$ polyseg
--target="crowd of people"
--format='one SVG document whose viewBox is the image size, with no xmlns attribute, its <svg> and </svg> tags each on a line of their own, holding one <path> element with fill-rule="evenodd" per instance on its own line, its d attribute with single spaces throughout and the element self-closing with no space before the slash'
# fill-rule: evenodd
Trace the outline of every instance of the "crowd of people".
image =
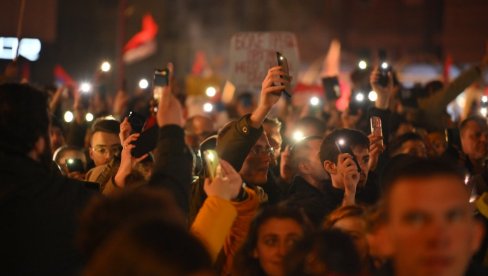
<svg viewBox="0 0 488 276">
<path fill-rule="evenodd" d="M 488 53 L 480 63 L 465 71 L 450 83 L 431 82 L 416 97 L 402 98 L 402 83 L 393 70 L 386 71 L 376 68 L 352 78 L 354 86 L 368 86 L 378 96 L 370 105 L 355 105 L 352 99 L 348 109 L 339 112 L 334 100 L 326 97 L 321 107 L 293 106 L 283 91 L 288 89 L 291 78 L 281 65 L 270 68 L 263 80 L 260 94 L 242 93 L 223 111 L 232 119 L 217 128 L 215 117 L 200 114 L 188 117 L 184 99 L 175 84 L 172 64 L 167 65 L 168 83 L 154 87 L 154 94 L 118 92 L 114 96 L 100 88 L 88 97 L 75 88 L 40 88 L 24 83 L 6 82 L 0 85 L 0 227 L 1 275 L 374 275 L 488 275 L 488 240 L 485 233 L 488 222 L 488 124 L 475 105 L 460 122 L 451 121 L 446 112 L 447 105 L 470 86 L 476 84 L 488 66 Z M 65 94 L 72 95 L 73 121 L 67 124 L 60 119 L 69 102 Z M 293 130 L 300 130 L 301 140 L 290 137 Z M 94 122 L 85 120 L 88 111 L 95 116 Z M 284 107 L 278 107 L 279 100 L 287 102 Z"/>
</svg>

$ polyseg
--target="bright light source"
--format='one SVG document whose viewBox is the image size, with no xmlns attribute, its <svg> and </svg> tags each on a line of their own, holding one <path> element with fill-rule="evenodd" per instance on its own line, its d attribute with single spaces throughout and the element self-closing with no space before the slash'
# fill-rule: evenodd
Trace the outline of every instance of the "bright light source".
<svg viewBox="0 0 488 276">
<path fill-rule="evenodd" d="M 370 91 L 368 95 L 368 99 L 373 102 L 375 102 L 377 100 L 378 96 L 376 92 L 374 91 Z"/>
<path fill-rule="evenodd" d="M 363 60 L 360 60 L 358 64 L 358 66 L 361 70 L 365 70 L 367 67 L 367 62 Z"/>
<path fill-rule="evenodd" d="M 213 105 L 210 103 L 205 103 L 203 106 L 203 110 L 208 113 L 212 112 L 213 108 Z"/>
<path fill-rule="evenodd" d="M 484 107 L 480 108 L 480 113 L 484 116 L 486 117 L 488 113 L 488 108 L 487 107 Z"/>
<path fill-rule="evenodd" d="M 481 101 L 484 103 L 488 103 L 488 96 L 482 96 Z"/>
<path fill-rule="evenodd" d="M 207 154 L 207 158 L 211 161 L 214 161 L 215 157 L 213 153 L 209 151 Z"/>
<path fill-rule="evenodd" d="M 92 85 L 88 82 L 85 82 L 81 83 L 80 87 L 80 91 L 84 93 L 89 93 L 91 91 L 92 87 Z"/>
<path fill-rule="evenodd" d="M 302 131 L 298 130 L 294 132 L 292 136 L 293 136 L 293 140 L 297 142 L 298 142 L 304 139 L 305 137 Z"/>
<path fill-rule="evenodd" d="M 389 66 L 387 62 L 382 62 L 381 64 L 381 68 L 384 69 L 388 69 L 388 65 Z"/>
<path fill-rule="evenodd" d="M 356 101 L 360 102 L 364 101 L 365 97 L 363 93 L 360 92 L 356 94 L 355 99 Z"/>
<path fill-rule="evenodd" d="M 337 142 L 340 146 L 344 146 L 345 144 L 345 140 L 342 138 L 341 138 L 337 140 Z"/>
<path fill-rule="evenodd" d="M 0 37 L 0 59 L 7 59 L 11 60 L 15 58 L 17 53 L 17 48 L 19 48 L 19 55 L 22 56 L 31 61 L 35 61 L 38 60 L 41 49 L 41 43 L 39 39 L 29 38 L 24 38 L 20 40 L 20 46 L 18 39 L 14 37 Z"/>
<path fill-rule="evenodd" d="M 94 117 L 94 116 L 93 114 L 88 112 L 87 114 L 86 112 L 85 119 L 88 123 L 89 122 L 93 121 Z"/>
<path fill-rule="evenodd" d="M 147 89 L 149 87 L 149 83 L 147 79 L 144 78 L 140 80 L 138 84 L 140 89 Z"/>
<path fill-rule="evenodd" d="M 216 95 L 217 91 L 215 87 L 210 86 L 210 87 L 207 88 L 205 92 L 208 97 L 214 97 Z"/>
<path fill-rule="evenodd" d="M 70 111 L 66 111 L 64 114 L 64 118 L 65 122 L 69 123 L 73 121 L 74 117 L 73 113 Z"/>
<path fill-rule="evenodd" d="M 74 159 L 70 158 L 68 159 L 67 160 L 68 165 L 69 164 L 73 164 L 74 163 Z"/>
<path fill-rule="evenodd" d="M 318 106 L 320 103 L 320 101 L 318 97 L 314 96 L 315 97 L 311 97 L 310 100 L 310 104 L 313 106 Z"/>
<path fill-rule="evenodd" d="M 104 61 L 101 65 L 100 70 L 101 68 L 101 71 L 105 72 L 109 72 L 111 69 L 111 65 L 108 61 Z"/>
</svg>

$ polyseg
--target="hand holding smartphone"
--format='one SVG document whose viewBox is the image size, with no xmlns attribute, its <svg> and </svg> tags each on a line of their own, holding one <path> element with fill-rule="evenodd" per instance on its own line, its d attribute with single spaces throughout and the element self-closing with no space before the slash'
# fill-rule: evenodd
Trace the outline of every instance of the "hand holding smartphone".
<svg viewBox="0 0 488 276">
<path fill-rule="evenodd" d="M 277 60 L 278 65 L 282 67 L 282 69 L 286 74 L 288 78 L 289 75 L 289 68 L 287 59 L 279 52 L 276 52 Z M 286 96 L 291 97 L 291 95 L 288 91 L 290 90 L 290 86 L 288 84 L 286 89 L 282 91 Z"/>
<path fill-rule="evenodd" d="M 167 68 L 163 69 L 155 69 L 154 73 L 153 84 L 154 88 L 154 92 L 153 96 L 156 101 L 158 102 L 161 97 L 162 89 L 164 87 L 168 86 L 169 84 L 169 70 L 170 69 Z"/>
<path fill-rule="evenodd" d="M 335 141 L 336 146 L 338 149 L 340 153 L 347 153 L 351 155 L 354 162 L 357 168 L 357 172 L 361 172 L 361 169 L 359 163 L 352 150 L 350 146 L 345 139 L 339 139 Z"/>
<path fill-rule="evenodd" d="M 217 174 L 217 169 L 219 165 L 219 157 L 216 151 L 210 149 L 205 151 L 204 152 L 205 167 L 206 169 L 207 175 L 210 179 L 212 181 L 214 180 Z"/>
<path fill-rule="evenodd" d="M 370 119 L 370 123 L 371 131 L 372 134 L 379 137 L 383 137 L 382 128 L 382 122 L 380 117 L 376 116 L 372 116 Z M 383 147 L 383 140 L 381 140 L 381 144 Z"/>
</svg>

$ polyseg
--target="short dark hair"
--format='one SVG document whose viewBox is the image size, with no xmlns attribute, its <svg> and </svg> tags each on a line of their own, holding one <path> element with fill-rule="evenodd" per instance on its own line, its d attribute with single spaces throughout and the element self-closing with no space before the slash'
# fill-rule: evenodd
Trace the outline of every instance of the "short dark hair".
<svg viewBox="0 0 488 276">
<path fill-rule="evenodd" d="M 263 123 L 264 124 L 268 124 L 274 127 L 278 127 L 277 128 L 281 129 L 282 124 L 280 120 L 277 118 L 270 118 L 266 117 Z"/>
<path fill-rule="evenodd" d="M 120 122 L 114 119 L 103 117 L 104 118 L 99 118 L 93 123 L 92 128 L 92 134 L 100 131 L 114 134 L 118 135 L 120 131 Z"/>
<path fill-rule="evenodd" d="M 383 200 L 383 207 L 387 208 L 390 193 L 400 179 L 412 179 L 427 178 L 437 176 L 448 176 L 456 178 L 463 184 L 466 175 L 466 171 L 455 163 L 445 158 L 428 158 L 426 159 L 408 155 L 402 155 L 395 157 L 385 169 L 381 181 L 381 185 L 384 189 Z"/>
<path fill-rule="evenodd" d="M 39 137 L 48 137 L 48 131 L 50 122 L 48 113 L 47 96 L 44 92 L 26 84 L 7 83 L 0 85 L 0 150 L 7 152 L 13 152 L 23 154 L 30 152 L 33 148 Z M 49 143 L 49 140 L 45 142 Z"/>
<path fill-rule="evenodd" d="M 474 122 L 481 126 L 484 125 L 486 126 L 487 125 L 486 120 L 485 118 L 478 116 L 471 116 L 467 118 L 460 123 L 459 128 L 460 132 L 463 132 L 469 122 Z"/>
<path fill-rule="evenodd" d="M 354 147 L 358 146 L 369 149 L 370 143 L 368 138 L 363 132 L 353 129 L 344 128 L 340 129 L 336 129 L 325 137 L 321 144 L 319 156 L 322 163 L 323 163 L 327 160 L 336 163 L 339 153 L 340 153 L 335 143 L 339 139 L 343 139 L 347 142 L 350 147 Z"/>
<path fill-rule="evenodd" d="M 403 144 L 409 141 L 420 141 L 424 143 L 425 143 L 424 139 L 418 134 L 416 133 L 410 132 L 402 135 L 393 139 L 390 143 L 388 149 L 390 156 L 393 154 L 402 147 Z"/>
<path fill-rule="evenodd" d="M 318 118 L 310 116 L 308 116 L 300 119 L 296 122 L 295 127 L 297 129 L 304 127 L 303 128 L 311 127 L 317 130 L 318 133 L 313 135 L 323 135 L 326 130 L 326 123 L 322 120 Z"/>
</svg>

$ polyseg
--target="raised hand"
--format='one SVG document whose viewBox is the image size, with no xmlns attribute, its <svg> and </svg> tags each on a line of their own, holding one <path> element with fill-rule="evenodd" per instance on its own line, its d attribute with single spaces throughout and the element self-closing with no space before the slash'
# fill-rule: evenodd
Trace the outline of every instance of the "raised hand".
<svg viewBox="0 0 488 276">
<path fill-rule="evenodd" d="M 221 159 L 220 164 L 217 168 L 217 172 L 216 176 L 212 182 L 207 178 L 204 184 L 204 190 L 207 196 L 214 196 L 219 197 L 226 200 L 232 200 L 236 198 L 239 194 L 243 182 L 241 177 L 229 163 Z"/>
<path fill-rule="evenodd" d="M 353 159 L 351 155 L 347 153 L 341 153 L 338 157 L 337 171 L 342 179 L 344 187 L 344 198 L 343 205 L 348 205 L 355 204 L 355 198 L 357 185 L 359 181 L 360 175 L 356 164 Z"/>
<path fill-rule="evenodd" d="M 369 170 L 375 170 L 377 166 L 380 154 L 384 151 L 383 137 L 373 134 L 369 134 L 368 138 L 370 142 L 369 153 L 370 159 L 369 157 L 368 166 Z"/>
<path fill-rule="evenodd" d="M 125 179 L 131 172 L 134 166 L 143 160 L 148 156 L 148 152 L 142 156 L 138 158 L 133 157 L 131 153 L 132 149 L 136 147 L 132 142 L 136 142 L 140 135 L 138 132 L 134 134 L 130 135 L 122 142 L 123 148 L 121 152 L 121 160 L 119 168 L 116 174 L 114 179 L 117 186 L 121 188 L 125 187 Z"/>
<path fill-rule="evenodd" d="M 167 67 L 169 70 L 169 77 L 170 81 L 168 86 L 155 88 L 156 89 L 162 89 L 161 96 L 159 100 L 157 115 L 156 114 L 158 126 L 161 127 L 168 125 L 174 125 L 183 126 L 183 114 L 181 105 L 172 92 L 173 90 L 173 81 L 171 81 L 173 78 L 173 66 L 170 62 Z"/>
</svg>

